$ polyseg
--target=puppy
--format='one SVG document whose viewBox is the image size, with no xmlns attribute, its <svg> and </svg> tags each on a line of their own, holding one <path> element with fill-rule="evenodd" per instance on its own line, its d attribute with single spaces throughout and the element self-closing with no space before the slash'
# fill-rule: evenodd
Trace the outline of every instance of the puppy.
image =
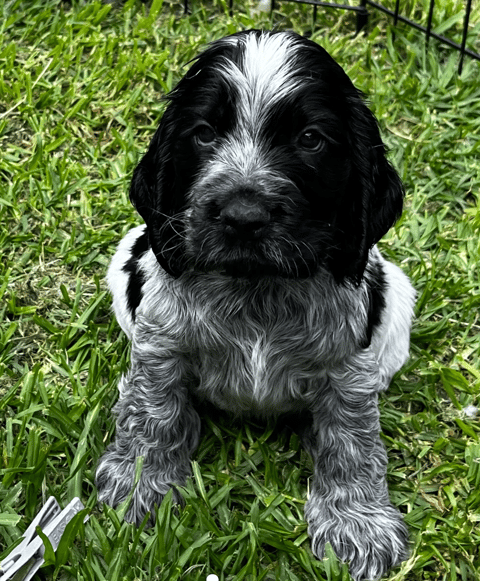
<svg viewBox="0 0 480 581">
<path fill-rule="evenodd" d="M 376 120 L 343 70 L 320 46 L 293 33 L 250 30 L 215 41 L 196 60 L 168 98 L 169 103 L 148 150 L 133 174 L 130 196 L 145 224 L 131 230 L 121 242 L 107 273 L 116 317 L 132 343 L 130 371 L 120 379 L 115 441 L 100 460 L 96 476 L 99 500 L 114 506 L 125 500 L 135 485 L 127 519 L 138 523 L 159 503 L 170 488 L 183 483 L 190 472 L 190 458 L 198 444 L 201 421 L 192 401 L 204 399 L 233 414 L 264 417 L 303 412 L 311 418 L 302 438 L 314 461 L 314 477 L 305 511 L 314 554 L 321 559 L 328 541 L 340 559 L 348 563 L 354 579 L 379 578 L 407 556 L 407 531 L 399 512 L 390 504 L 385 476 L 388 457 L 381 441 L 377 399 L 407 358 L 415 293 L 404 273 L 383 258 L 375 245 L 402 213 L 403 191 L 399 177 L 387 160 Z M 134 485 L 137 460 L 143 459 L 142 475 Z"/>
</svg>

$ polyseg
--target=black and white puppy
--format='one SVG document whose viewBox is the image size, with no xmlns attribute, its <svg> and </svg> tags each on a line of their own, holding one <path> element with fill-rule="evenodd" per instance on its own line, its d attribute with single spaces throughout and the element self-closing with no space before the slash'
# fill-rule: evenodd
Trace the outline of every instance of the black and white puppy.
<svg viewBox="0 0 480 581">
<path fill-rule="evenodd" d="M 314 554 L 321 559 L 328 541 L 356 579 L 379 577 L 407 556 L 407 531 L 399 512 L 390 504 L 385 477 L 387 458 L 380 436 L 378 396 L 407 359 L 414 292 L 405 274 L 382 257 L 375 245 L 402 212 L 403 190 L 398 175 L 386 159 L 376 120 L 341 67 L 320 46 L 291 32 L 268 32 L 252 30 L 217 40 L 198 57 L 173 92 L 156 134 L 133 176 L 130 198 L 146 223 L 130 231 L 122 241 L 107 273 L 117 320 L 132 342 L 130 371 L 120 380 L 115 441 L 101 459 L 96 474 L 99 500 L 115 506 L 126 499 L 134 486 L 136 461 L 143 458 L 143 468 L 126 518 L 139 523 L 175 484 L 183 484 L 190 471 L 190 458 L 199 441 L 200 420 L 192 401 L 202 398 L 236 415 L 264 416 L 303 412 L 311 418 L 303 440 L 313 459 L 315 473 L 305 511 Z"/>
</svg>

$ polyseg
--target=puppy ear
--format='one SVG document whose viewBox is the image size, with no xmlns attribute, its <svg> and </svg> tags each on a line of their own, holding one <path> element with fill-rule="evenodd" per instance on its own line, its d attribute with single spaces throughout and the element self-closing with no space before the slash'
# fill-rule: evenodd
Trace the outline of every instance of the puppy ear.
<svg viewBox="0 0 480 581">
<path fill-rule="evenodd" d="M 171 154 L 172 146 L 172 113 L 168 107 L 147 151 L 135 169 L 130 188 L 130 200 L 145 222 L 147 226 L 150 244 L 161 266 L 170 274 L 174 276 L 179 276 L 183 270 L 183 223 L 180 219 L 179 213 L 184 209 L 184 197 L 180 186 L 177 182 Z"/>
<path fill-rule="evenodd" d="M 386 158 L 386 149 L 381 139 L 376 119 L 363 101 L 362 95 L 359 91 L 352 99 L 348 126 L 352 165 L 352 169 L 348 186 L 348 201 L 338 223 L 340 235 L 343 239 L 342 258 L 336 259 L 337 277 L 348 278 L 357 283 L 361 280 L 367 262 L 370 248 L 379 241 L 394 224 L 402 213 L 404 189 L 398 174 Z"/>
</svg>

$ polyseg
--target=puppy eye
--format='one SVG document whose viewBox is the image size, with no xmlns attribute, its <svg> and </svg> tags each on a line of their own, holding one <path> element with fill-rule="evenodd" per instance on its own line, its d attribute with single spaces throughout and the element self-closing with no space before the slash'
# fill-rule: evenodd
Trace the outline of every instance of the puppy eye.
<svg viewBox="0 0 480 581">
<path fill-rule="evenodd" d="M 214 129 L 210 125 L 206 124 L 203 124 L 198 126 L 195 130 L 194 135 L 194 139 L 198 146 L 207 146 L 213 144 L 216 139 L 216 133 Z"/>
<path fill-rule="evenodd" d="M 321 133 L 317 129 L 313 128 L 307 128 L 299 135 L 298 140 L 298 145 L 303 149 L 313 152 L 319 151 L 324 145 L 325 141 Z"/>
</svg>

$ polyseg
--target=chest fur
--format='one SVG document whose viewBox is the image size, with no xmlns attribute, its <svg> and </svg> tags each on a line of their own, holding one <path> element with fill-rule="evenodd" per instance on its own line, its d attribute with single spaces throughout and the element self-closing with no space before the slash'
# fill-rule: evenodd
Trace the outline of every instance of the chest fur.
<svg viewBox="0 0 480 581">
<path fill-rule="evenodd" d="M 326 371 L 354 352 L 358 347 L 361 331 L 358 327 L 358 313 L 353 313 L 350 308 L 319 308 L 318 304 L 303 303 L 294 307 L 281 302 L 270 305 L 243 302 L 242 307 L 228 313 L 219 308 L 199 311 L 194 308 L 189 310 L 190 315 L 183 345 L 185 352 L 189 353 L 196 381 L 196 389 L 199 395 L 228 410 L 237 411 L 256 410 L 260 413 L 280 413 L 290 411 L 308 403 L 318 390 L 326 376 Z"/>
<path fill-rule="evenodd" d="M 225 409 L 238 412 L 256 410 L 262 413 L 274 412 L 278 413 L 290 411 L 299 406 L 299 402 L 306 401 L 314 388 L 324 378 L 324 366 L 317 356 L 318 350 L 307 341 L 303 344 L 286 337 L 281 340 L 264 332 L 240 338 L 232 336 L 226 341 L 210 343 L 199 348 L 192 359 L 198 383 L 196 389 L 199 394 Z"/>
<path fill-rule="evenodd" d="M 365 289 L 337 285 L 326 276 L 306 280 L 264 279 L 255 284 L 250 281 L 229 278 L 218 275 L 197 275 L 193 273 L 182 277 L 159 291 L 157 281 L 149 281 L 152 287 L 141 307 L 142 314 L 149 320 L 159 342 L 172 353 L 178 352 L 192 379 L 191 384 L 200 396 L 210 400 L 218 406 L 234 411 L 257 411 L 261 414 L 284 412 L 308 403 L 325 379 L 327 371 L 360 348 L 367 325 L 367 303 Z"/>
</svg>

